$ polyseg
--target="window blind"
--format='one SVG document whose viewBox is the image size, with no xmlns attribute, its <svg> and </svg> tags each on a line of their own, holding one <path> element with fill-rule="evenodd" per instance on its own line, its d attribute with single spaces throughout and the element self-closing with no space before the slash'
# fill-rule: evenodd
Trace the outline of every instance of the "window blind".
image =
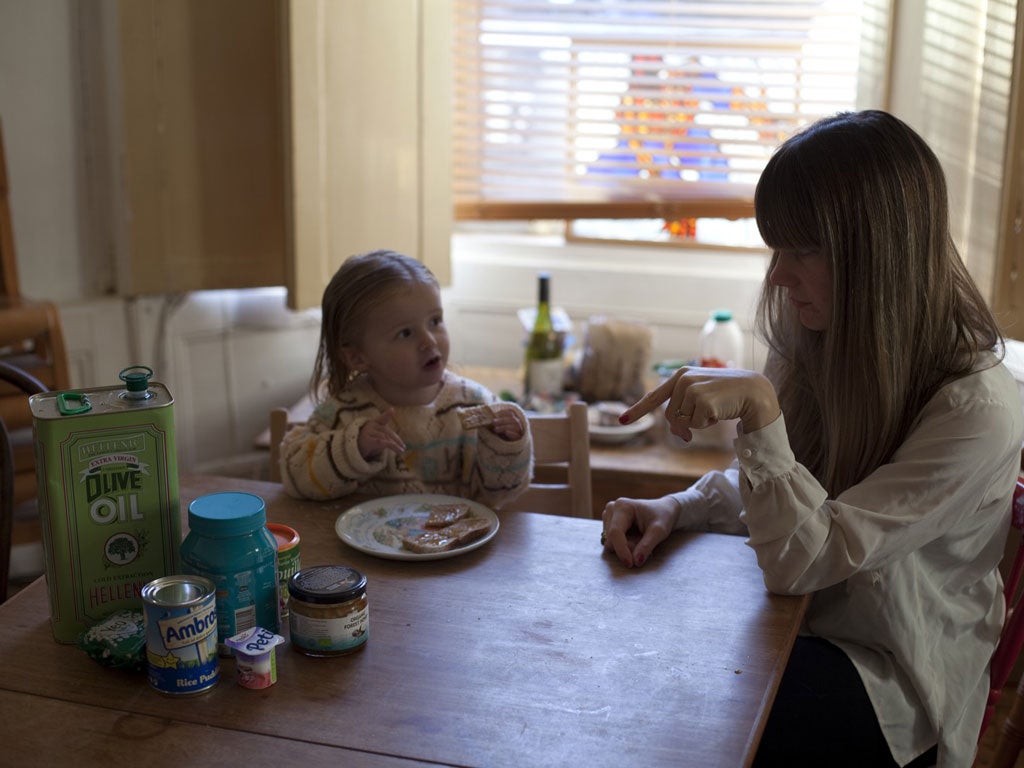
<svg viewBox="0 0 1024 768">
<path fill-rule="evenodd" d="M 453 146 L 455 216 L 459 219 L 746 217 L 752 215 L 753 186 L 773 149 L 791 133 L 820 116 L 857 107 L 864 72 L 884 73 L 889 5 L 879 0 L 803 0 L 694 2 L 690 0 L 455 0 L 455 59 Z"/>
<path fill-rule="evenodd" d="M 987 295 L 994 279 L 1000 229 L 994 219 L 1000 209 L 1004 187 L 1006 139 L 1011 108 L 1017 9 L 1017 0 L 990 0 L 982 4 L 971 0 L 925 0 L 922 17 L 920 71 L 916 84 L 915 125 L 939 157 L 946 174 L 951 205 L 951 229 L 970 272 Z"/>
</svg>

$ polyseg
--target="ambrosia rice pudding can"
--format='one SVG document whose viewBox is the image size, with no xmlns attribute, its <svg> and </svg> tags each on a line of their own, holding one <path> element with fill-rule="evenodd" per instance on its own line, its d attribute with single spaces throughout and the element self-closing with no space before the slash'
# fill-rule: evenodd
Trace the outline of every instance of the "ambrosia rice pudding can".
<svg viewBox="0 0 1024 768">
<path fill-rule="evenodd" d="M 146 652 L 149 683 L 158 691 L 169 694 L 194 694 L 208 690 L 216 684 L 219 674 L 217 646 L 217 615 L 214 583 L 200 576 L 192 575 L 176 575 L 155 579 L 144 586 L 142 590 L 146 636 Z"/>
<path fill-rule="evenodd" d="M 149 581 L 177 572 L 181 537 L 177 463 L 173 424 L 173 400 L 165 385 L 149 381 L 152 369 L 135 365 L 119 372 L 124 385 L 37 394 L 30 397 L 37 468 L 38 495 L 52 631 L 57 642 L 74 643 L 85 628 L 119 609 L 142 610 L 142 589 Z"/>
</svg>

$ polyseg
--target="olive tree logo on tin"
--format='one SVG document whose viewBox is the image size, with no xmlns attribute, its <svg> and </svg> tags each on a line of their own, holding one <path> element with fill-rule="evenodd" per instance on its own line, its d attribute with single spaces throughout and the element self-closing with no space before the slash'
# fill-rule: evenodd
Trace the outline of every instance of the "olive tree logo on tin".
<svg viewBox="0 0 1024 768">
<path fill-rule="evenodd" d="M 139 537 L 127 532 L 118 532 L 108 538 L 104 544 L 103 551 L 105 559 L 110 565 L 121 566 L 128 565 L 138 558 L 145 549 L 145 536 Z"/>
</svg>

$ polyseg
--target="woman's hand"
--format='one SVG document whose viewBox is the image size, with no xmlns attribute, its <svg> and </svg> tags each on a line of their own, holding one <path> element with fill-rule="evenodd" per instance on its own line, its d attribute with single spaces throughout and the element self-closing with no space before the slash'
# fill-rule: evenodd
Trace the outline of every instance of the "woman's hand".
<svg viewBox="0 0 1024 768">
<path fill-rule="evenodd" d="M 626 567 L 643 566 L 656 546 L 666 539 L 676 526 L 679 513 L 679 505 L 670 495 L 658 499 L 646 500 L 619 498 L 607 504 L 602 514 L 603 524 L 602 540 L 605 550 L 614 552 Z M 634 544 L 630 543 L 630 532 L 634 529 L 640 533 L 639 541 Z"/>
<path fill-rule="evenodd" d="M 500 437 L 507 441 L 516 441 L 522 438 L 524 434 L 524 429 L 514 409 L 510 407 L 497 408 L 490 429 Z"/>
<path fill-rule="evenodd" d="M 781 411 L 775 391 L 768 379 L 759 373 L 742 369 L 685 367 L 675 372 L 670 378 L 648 393 L 623 413 L 619 420 L 624 424 L 632 422 L 667 401 L 665 417 L 669 423 L 671 432 L 688 441 L 692 438 L 692 430 L 709 427 L 722 420 L 740 419 L 744 432 L 751 432 L 766 426 L 777 418 Z"/>
<path fill-rule="evenodd" d="M 404 452 L 406 448 L 404 442 L 392 426 L 394 412 L 393 408 L 389 408 L 374 419 L 369 420 L 361 427 L 358 438 L 357 446 L 363 459 L 369 462 L 377 459 L 386 450 L 391 450 L 397 454 Z"/>
</svg>

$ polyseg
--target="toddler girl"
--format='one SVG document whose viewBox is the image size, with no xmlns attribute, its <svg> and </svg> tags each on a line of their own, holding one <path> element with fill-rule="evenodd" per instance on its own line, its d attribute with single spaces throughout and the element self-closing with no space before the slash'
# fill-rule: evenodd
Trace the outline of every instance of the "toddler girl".
<svg viewBox="0 0 1024 768">
<path fill-rule="evenodd" d="M 437 279 L 421 262 L 385 249 L 349 258 L 337 271 L 323 295 L 321 335 L 311 383 L 316 408 L 306 424 L 292 429 L 283 440 L 280 453 L 282 481 L 286 492 L 295 497 L 324 500 L 357 493 L 379 496 L 414 493 L 454 494 L 496 507 L 520 494 L 528 486 L 532 471 L 532 445 L 525 415 L 516 404 L 501 402 L 482 385 L 447 371 L 449 345 Z"/>
</svg>

